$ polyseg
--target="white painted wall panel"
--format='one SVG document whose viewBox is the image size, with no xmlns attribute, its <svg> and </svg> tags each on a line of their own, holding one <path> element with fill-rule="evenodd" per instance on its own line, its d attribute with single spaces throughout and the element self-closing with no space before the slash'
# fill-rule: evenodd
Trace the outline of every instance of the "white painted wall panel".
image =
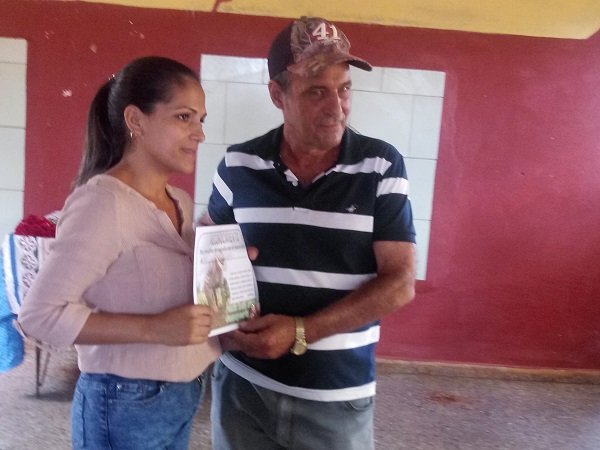
<svg viewBox="0 0 600 450">
<path fill-rule="evenodd" d="M 22 39 L 0 38 L 0 237 L 13 231 L 22 218 L 23 214 L 24 183 L 25 177 L 25 136 L 26 114 L 26 78 L 27 42 Z"/>
<path fill-rule="evenodd" d="M 395 146 L 405 158 L 410 184 L 410 196 L 417 234 L 417 278 L 425 280 L 433 199 L 445 81 L 445 74 L 441 72 L 421 70 L 377 67 L 370 73 L 351 67 L 351 74 L 353 82 L 353 101 L 349 124 L 360 133 L 384 140 Z M 196 174 L 195 203 L 197 216 L 204 211 L 210 195 L 212 175 L 228 145 L 241 142 L 256 137 L 277 126 L 282 122 L 281 112 L 273 106 L 268 93 L 268 74 L 266 60 L 212 55 L 203 55 L 201 62 L 201 78 L 207 97 L 206 143 L 200 145 Z"/>
</svg>

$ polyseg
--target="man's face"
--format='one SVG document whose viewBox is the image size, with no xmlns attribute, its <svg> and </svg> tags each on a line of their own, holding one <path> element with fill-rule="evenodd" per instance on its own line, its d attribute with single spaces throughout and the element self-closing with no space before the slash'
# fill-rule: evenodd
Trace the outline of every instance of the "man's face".
<svg viewBox="0 0 600 450">
<path fill-rule="evenodd" d="M 281 91 L 280 104 L 275 103 L 283 112 L 285 138 L 291 146 L 301 145 L 315 149 L 328 150 L 340 144 L 350 110 L 351 100 L 351 83 L 349 67 L 347 63 L 341 63 L 327 67 L 316 77 L 303 77 L 290 73 L 289 77 L 290 82 L 286 92 Z"/>
</svg>

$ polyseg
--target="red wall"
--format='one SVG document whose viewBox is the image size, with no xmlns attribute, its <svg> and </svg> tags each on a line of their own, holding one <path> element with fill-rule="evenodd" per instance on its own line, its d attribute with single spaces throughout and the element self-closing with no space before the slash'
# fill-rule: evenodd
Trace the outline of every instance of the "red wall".
<svg viewBox="0 0 600 450">
<path fill-rule="evenodd" d="M 428 264 L 427 281 L 418 282 L 416 301 L 384 320 L 378 355 L 409 360 L 495 364 L 509 366 L 600 369 L 600 168 L 600 33 L 585 41 L 548 39 L 349 24 L 342 27 L 352 41 L 355 54 L 366 56 L 374 65 L 444 71 L 447 75 L 441 137 L 435 189 Z M 197 69 L 201 53 L 265 58 L 270 41 L 287 20 L 220 14 L 140 9 L 87 3 L 3 0 L 0 4 L 0 36 L 28 39 L 25 213 L 43 214 L 62 206 L 80 161 L 86 111 L 98 85 L 132 58 L 150 54 L 168 55 Z M 180 177 L 174 181 L 193 193 L 193 177 Z M 73 96 L 63 96 L 63 90 L 70 90 Z"/>
</svg>

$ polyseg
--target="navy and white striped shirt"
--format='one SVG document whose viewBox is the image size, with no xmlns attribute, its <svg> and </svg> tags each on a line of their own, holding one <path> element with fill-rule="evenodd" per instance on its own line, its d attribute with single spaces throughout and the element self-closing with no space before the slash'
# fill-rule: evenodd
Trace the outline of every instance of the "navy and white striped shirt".
<svg viewBox="0 0 600 450">
<path fill-rule="evenodd" d="M 309 187 L 303 187 L 281 161 L 279 151 L 283 126 L 260 137 L 229 148 L 215 175 L 208 211 L 213 221 L 218 224 L 239 222 L 247 245 L 257 247 L 260 255 L 254 262 L 262 314 L 274 313 L 295 316 L 306 316 L 338 300 L 376 276 L 376 263 L 373 247 L 373 241 L 416 241 L 408 192 L 408 184 L 403 158 L 394 147 L 382 141 L 360 135 L 347 128 L 344 132 L 337 164 L 316 178 Z M 340 401 L 367 397 L 375 394 L 375 371 L 374 348 L 379 338 L 379 322 L 373 322 L 353 331 L 328 337 L 309 345 L 303 356 L 285 355 L 275 360 L 254 359 L 237 352 L 223 355 L 222 360 L 233 371 L 252 382 L 275 391 L 302 398 L 320 401 Z"/>
</svg>

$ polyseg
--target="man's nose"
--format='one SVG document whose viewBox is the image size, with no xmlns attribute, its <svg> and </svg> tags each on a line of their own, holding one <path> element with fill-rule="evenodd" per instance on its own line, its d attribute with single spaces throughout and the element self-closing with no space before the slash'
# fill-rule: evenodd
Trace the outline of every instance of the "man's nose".
<svg viewBox="0 0 600 450">
<path fill-rule="evenodd" d="M 329 115 L 337 118 L 342 117 L 344 112 L 345 101 L 338 93 L 334 93 L 329 95 L 327 99 L 326 109 L 325 110 Z"/>
</svg>

